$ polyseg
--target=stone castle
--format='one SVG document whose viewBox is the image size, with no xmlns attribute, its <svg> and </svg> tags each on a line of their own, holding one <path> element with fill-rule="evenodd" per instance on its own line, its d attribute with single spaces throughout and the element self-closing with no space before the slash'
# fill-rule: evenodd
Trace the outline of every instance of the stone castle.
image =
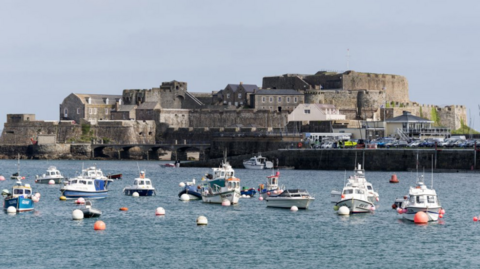
<svg viewBox="0 0 480 269">
<path fill-rule="evenodd" d="M 8 115 L 0 142 L 8 144 L 27 144 L 37 140 L 39 136 L 53 136 L 57 143 L 87 142 L 93 139 L 113 143 L 155 143 L 161 141 L 171 141 L 179 130 L 198 133 L 200 129 L 210 134 L 212 129 L 221 132 L 227 128 L 248 131 L 291 131 L 287 116 L 299 104 L 332 104 L 347 118 L 341 124 L 358 126 L 359 120 L 379 121 L 400 115 L 404 111 L 408 111 L 417 116 L 433 120 L 436 125 L 456 130 L 466 123 L 466 107 L 461 105 L 441 107 L 433 105 L 422 105 L 409 100 L 408 80 L 404 77 L 397 75 L 364 73 L 351 71 L 341 73 L 321 71 L 311 75 L 292 74 L 264 77 L 261 87 L 251 84 L 228 84 L 224 89 L 207 93 L 188 92 L 187 82 L 172 81 L 162 83 L 158 88 L 146 89 L 124 89 L 121 95 L 83 94 L 73 93 L 66 97 L 60 106 L 59 121 L 35 121 L 35 115 L 17 114 Z M 205 139 L 209 139 L 210 135 L 204 136 L 194 135 Z M 314 125 L 302 121 L 301 125 Z"/>
</svg>

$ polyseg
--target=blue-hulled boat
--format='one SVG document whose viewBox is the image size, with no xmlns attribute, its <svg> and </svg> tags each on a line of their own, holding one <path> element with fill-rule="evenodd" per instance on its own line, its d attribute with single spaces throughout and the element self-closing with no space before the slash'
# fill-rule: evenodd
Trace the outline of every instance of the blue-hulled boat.
<svg viewBox="0 0 480 269">
<path fill-rule="evenodd" d="M 242 196 L 246 195 L 247 196 L 254 197 L 257 192 L 254 188 L 250 188 L 248 189 L 245 187 L 243 187 L 242 191 L 241 189 L 241 194 Z"/>
<path fill-rule="evenodd" d="M 139 178 L 135 178 L 134 180 L 134 184 L 132 186 L 128 186 L 123 189 L 124 194 L 129 196 L 134 195 L 132 194 L 136 192 L 141 196 L 152 196 L 156 195 L 156 191 L 152 184 L 150 179 L 149 178 L 145 178 L 145 172 L 141 170 Z"/>
<path fill-rule="evenodd" d="M 30 211 L 34 210 L 34 203 L 32 199 L 32 189 L 29 184 L 24 184 L 23 185 L 21 181 L 17 181 L 15 185 L 12 188 L 12 193 L 6 194 L 4 201 L 4 210 L 8 209 L 8 207 L 12 206 L 16 208 L 17 212 L 21 212 Z"/>
<path fill-rule="evenodd" d="M 180 187 L 182 187 L 182 189 L 178 194 L 178 196 L 180 199 L 183 194 L 188 194 L 191 201 L 192 200 L 201 200 L 202 198 L 199 187 L 198 188 L 195 184 L 195 180 L 194 178 L 192 182 L 185 182 L 187 183 L 182 182 L 180 183 Z"/>
<path fill-rule="evenodd" d="M 95 167 L 91 167 L 82 170 L 82 174 L 80 176 L 73 178 L 66 182 L 64 186 L 61 189 L 62 195 L 69 199 L 77 199 L 81 197 L 87 199 L 99 199 L 106 198 L 108 194 L 108 186 L 113 180 L 108 178 L 104 176 L 101 170 Z"/>
</svg>

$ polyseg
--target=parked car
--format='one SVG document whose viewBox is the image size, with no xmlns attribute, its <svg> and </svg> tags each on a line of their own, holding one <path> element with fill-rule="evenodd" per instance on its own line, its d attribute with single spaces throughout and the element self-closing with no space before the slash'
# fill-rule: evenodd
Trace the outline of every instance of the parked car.
<svg viewBox="0 0 480 269">
<path fill-rule="evenodd" d="M 419 145 L 424 141 L 418 140 L 414 140 L 408 144 L 407 147 L 414 148 L 419 147 Z"/>
<path fill-rule="evenodd" d="M 400 140 L 395 141 L 392 145 L 393 145 L 393 147 L 399 148 L 406 147 L 408 146 L 408 142 L 406 141 Z"/>
<path fill-rule="evenodd" d="M 378 147 L 382 148 L 387 147 L 387 143 L 390 147 L 395 140 L 392 138 L 384 138 L 380 140 L 377 144 Z"/>
<path fill-rule="evenodd" d="M 364 139 L 360 139 L 357 141 L 356 148 L 365 148 L 365 141 Z"/>
<path fill-rule="evenodd" d="M 357 142 L 352 140 L 348 140 L 350 141 L 344 141 L 343 146 L 346 148 L 351 147 L 349 148 L 354 147 L 357 145 Z"/>
</svg>

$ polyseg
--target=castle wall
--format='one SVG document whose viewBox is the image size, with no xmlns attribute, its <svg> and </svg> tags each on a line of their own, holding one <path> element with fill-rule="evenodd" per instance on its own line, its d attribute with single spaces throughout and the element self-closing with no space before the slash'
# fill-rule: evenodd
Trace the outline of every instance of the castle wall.
<svg viewBox="0 0 480 269">
<path fill-rule="evenodd" d="M 251 109 L 231 110 L 208 110 L 194 110 L 190 111 L 189 116 L 190 127 L 219 127 L 242 126 L 246 127 L 253 126 L 261 128 L 265 128 L 269 127 L 274 128 L 283 128 L 288 122 L 288 112 L 273 112 L 266 110 L 258 110 L 256 111 Z"/>
<path fill-rule="evenodd" d="M 405 102 L 409 102 L 408 82 L 406 78 L 402 76 L 396 75 L 383 74 L 361 73 L 356 72 L 352 71 L 348 71 L 343 74 L 343 89 L 348 90 L 357 90 L 364 89 L 380 91 L 386 90 L 386 98 L 388 101 Z"/>
</svg>

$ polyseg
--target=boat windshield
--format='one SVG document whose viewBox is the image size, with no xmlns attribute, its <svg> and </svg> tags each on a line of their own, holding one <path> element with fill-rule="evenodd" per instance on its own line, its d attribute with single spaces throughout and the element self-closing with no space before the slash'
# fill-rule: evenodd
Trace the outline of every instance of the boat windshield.
<svg viewBox="0 0 480 269">
<path fill-rule="evenodd" d="M 373 190 L 373 187 L 369 185 L 367 185 L 367 189 L 369 190 Z"/>
<path fill-rule="evenodd" d="M 343 193 L 346 194 L 353 194 L 353 189 L 346 189 L 346 191 L 345 189 Z"/>
<path fill-rule="evenodd" d="M 425 196 L 421 195 L 419 196 L 417 196 L 417 203 L 425 203 Z"/>
<path fill-rule="evenodd" d="M 427 199 L 428 203 L 433 203 L 431 204 L 435 203 L 435 196 L 427 196 Z"/>
<path fill-rule="evenodd" d="M 23 189 L 14 189 L 14 194 L 20 195 L 23 194 Z"/>
<path fill-rule="evenodd" d="M 358 189 L 356 189 L 356 193 L 359 194 L 364 194 L 364 190 Z"/>
<path fill-rule="evenodd" d="M 151 182 L 148 180 L 146 180 L 145 183 L 145 185 L 151 185 Z"/>
</svg>

